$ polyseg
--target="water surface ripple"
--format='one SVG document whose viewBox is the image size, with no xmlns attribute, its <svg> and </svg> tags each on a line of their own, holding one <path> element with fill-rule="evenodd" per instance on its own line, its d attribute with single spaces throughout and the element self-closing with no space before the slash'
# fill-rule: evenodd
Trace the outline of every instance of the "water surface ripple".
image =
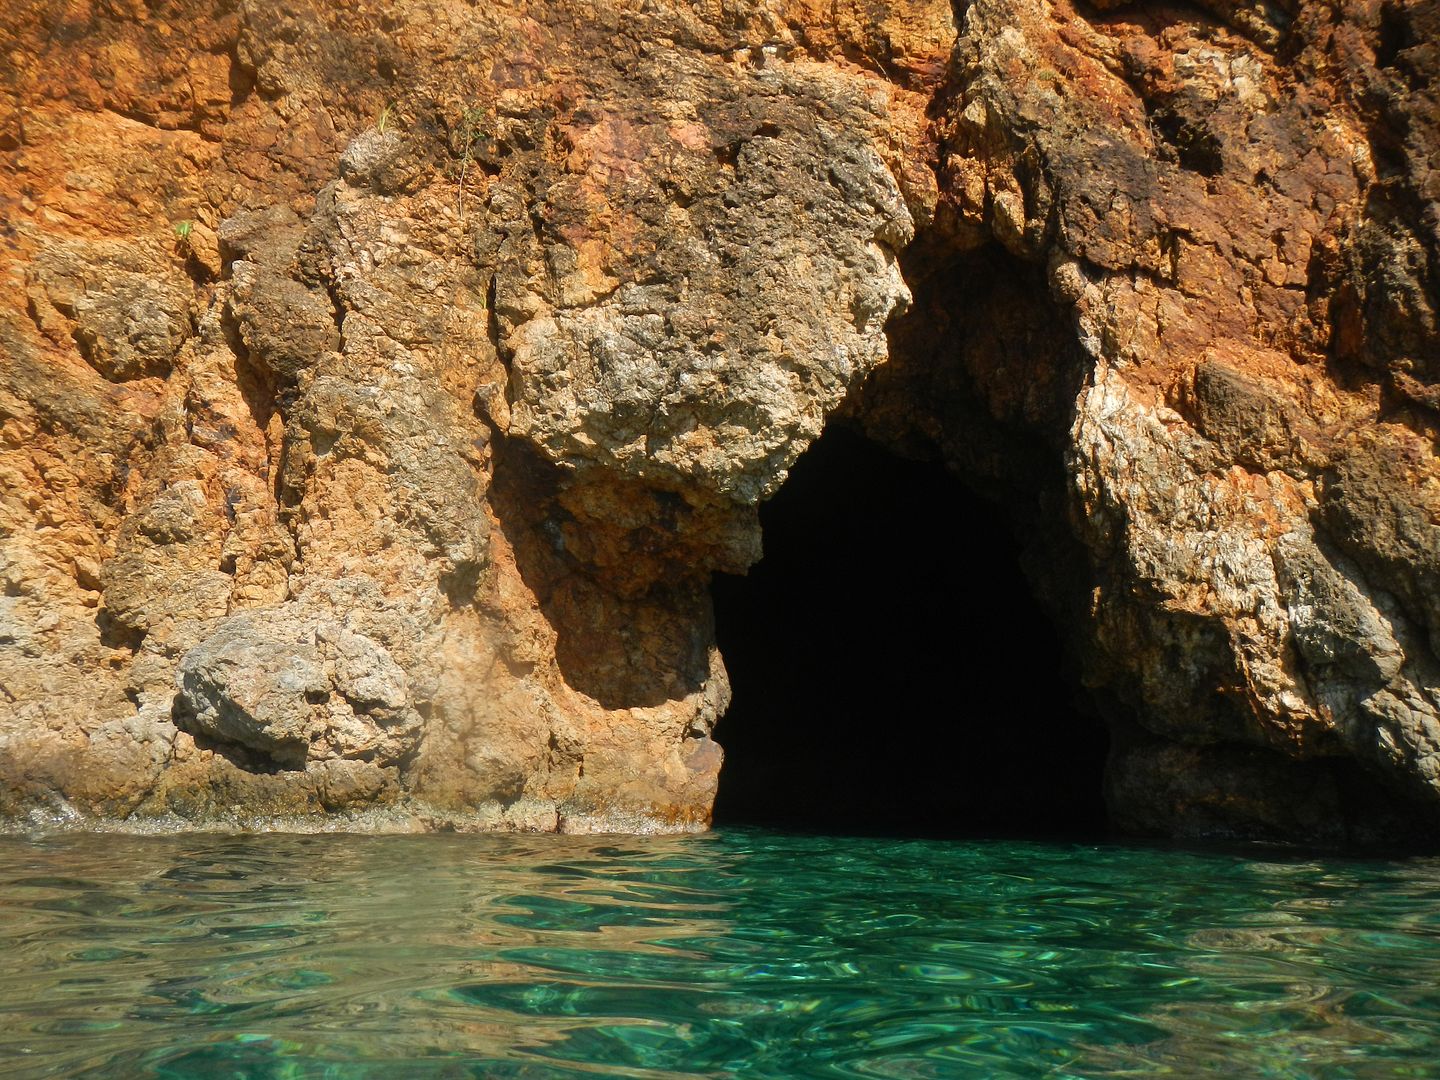
<svg viewBox="0 0 1440 1080">
<path fill-rule="evenodd" d="M 806 837 L 745 830 L 682 838 L 228 836 L 0 838 L 0 1075 L 11 1077 L 781 1078 L 1096 1077 L 1440 1077 L 1440 860 L 1356 861 L 1279 854 L 998 841 L 974 842 Z"/>
</svg>

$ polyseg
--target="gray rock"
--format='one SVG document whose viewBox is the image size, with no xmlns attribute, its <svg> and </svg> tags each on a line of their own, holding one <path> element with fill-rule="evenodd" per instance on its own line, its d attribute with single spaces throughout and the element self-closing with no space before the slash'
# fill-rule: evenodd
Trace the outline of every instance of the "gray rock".
<svg viewBox="0 0 1440 1080">
<path fill-rule="evenodd" d="M 54 246 L 37 259 L 33 271 L 32 303 L 45 303 L 70 321 L 75 342 L 90 366 L 113 383 L 168 374 L 179 350 L 191 331 L 192 288 L 189 281 L 165 257 L 138 247 L 107 241 L 77 241 Z"/>
<path fill-rule="evenodd" d="M 379 644 L 294 603 L 276 608 L 250 611 L 222 620 L 205 639 L 186 654 L 180 665 L 176 713 L 183 728 L 223 744 L 235 744 L 260 753 L 283 766 L 303 769 L 311 759 L 363 758 L 379 765 L 392 764 L 414 750 L 421 728 L 403 671 Z"/>
</svg>

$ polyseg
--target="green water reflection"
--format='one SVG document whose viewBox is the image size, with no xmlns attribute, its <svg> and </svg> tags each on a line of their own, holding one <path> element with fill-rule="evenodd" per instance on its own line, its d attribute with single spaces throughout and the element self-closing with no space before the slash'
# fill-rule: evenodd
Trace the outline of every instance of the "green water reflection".
<svg viewBox="0 0 1440 1080">
<path fill-rule="evenodd" d="M 19 1077 L 803 1077 L 1440 1076 L 1440 860 L 1358 862 L 1279 855 L 1029 843 L 816 838 L 737 830 L 688 838 L 205 836 L 0 838 L 0 1075 Z"/>
</svg>

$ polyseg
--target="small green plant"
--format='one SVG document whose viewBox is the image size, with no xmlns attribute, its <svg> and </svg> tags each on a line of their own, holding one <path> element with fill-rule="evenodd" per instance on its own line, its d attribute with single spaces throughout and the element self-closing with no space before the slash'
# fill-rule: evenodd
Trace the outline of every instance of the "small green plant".
<svg viewBox="0 0 1440 1080">
<path fill-rule="evenodd" d="M 376 124 L 377 132 L 383 135 L 385 133 L 392 111 L 392 105 L 388 103 L 382 107 L 379 113 Z"/>
<path fill-rule="evenodd" d="M 478 107 L 469 107 L 463 110 L 460 120 L 461 164 L 458 182 L 457 213 L 463 223 L 464 215 L 465 183 L 474 145 L 481 136 L 481 123 L 484 118 L 484 111 Z"/>
<path fill-rule="evenodd" d="M 192 221 L 187 219 L 176 222 L 172 226 L 176 241 L 177 249 L 187 253 L 191 250 L 194 225 Z"/>
</svg>

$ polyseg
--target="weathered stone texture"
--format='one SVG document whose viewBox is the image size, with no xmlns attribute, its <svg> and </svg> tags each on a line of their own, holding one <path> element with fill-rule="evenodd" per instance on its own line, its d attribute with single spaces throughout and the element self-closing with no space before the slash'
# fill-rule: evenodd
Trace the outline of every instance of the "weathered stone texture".
<svg viewBox="0 0 1440 1080">
<path fill-rule="evenodd" d="M 1108 792 L 1117 821 L 1132 830 L 1363 839 L 1434 834 L 1440 802 L 1440 325 L 1440 14 L 1429 0 L 1073 5 L 1067 0 L 747 0 L 738 4 L 182 0 L 159 6 L 24 1 L 0 11 L 0 216 L 0 812 L 366 827 L 693 828 L 706 824 L 722 755 L 708 736 L 729 695 L 709 615 L 708 575 L 753 564 L 761 549 L 755 508 L 833 416 L 908 454 L 938 457 L 1006 501 L 1028 539 L 1036 587 L 1055 612 L 1116 737 Z"/>
<path fill-rule="evenodd" d="M 1063 6 L 979 0 L 967 7 L 956 53 L 957 87 L 939 124 L 942 201 L 936 222 L 960 250 L 996 241 L 1017 261 L 1045 267 L 1056 321 L 1072 326 L 1083 356 L 1058 355 L 1062 401 L 1071 409 L 1060 474 L 1037 481 L 1053 506 L 1063 501 L 1079 545 L 1068 581 L 1049 585 L 1118 735 L 1112 762 L 1111 807 L 1126 825 L 1160 831 L 1306 833 L 1278 808 L 1298 761 L 1360 763 L 1363 775 L 1409 797 L 1415 834 L 1433 831 L 1440 684 L 1435 681 L 1433 590 L 1422 583 L 1437 551 L 1432 373 L 1435 282 L 1434 89 L 1433 4 L 1206 5 L 1216 18 L 1165 5 L 1105 4 L 1097 16 Z M 986 379 L 1006 351 L 983 346 L 960 358 L 993 417 L 1044 430 L 1054 421 L 1018 416 Z M 1333 795 L 1336 833 L 1376 839 L 1395 824 L 1367 818 L 1358 795 Z M 902 372 L 887 373 L 889 393 L 905 393 Z"/>
</svg>

